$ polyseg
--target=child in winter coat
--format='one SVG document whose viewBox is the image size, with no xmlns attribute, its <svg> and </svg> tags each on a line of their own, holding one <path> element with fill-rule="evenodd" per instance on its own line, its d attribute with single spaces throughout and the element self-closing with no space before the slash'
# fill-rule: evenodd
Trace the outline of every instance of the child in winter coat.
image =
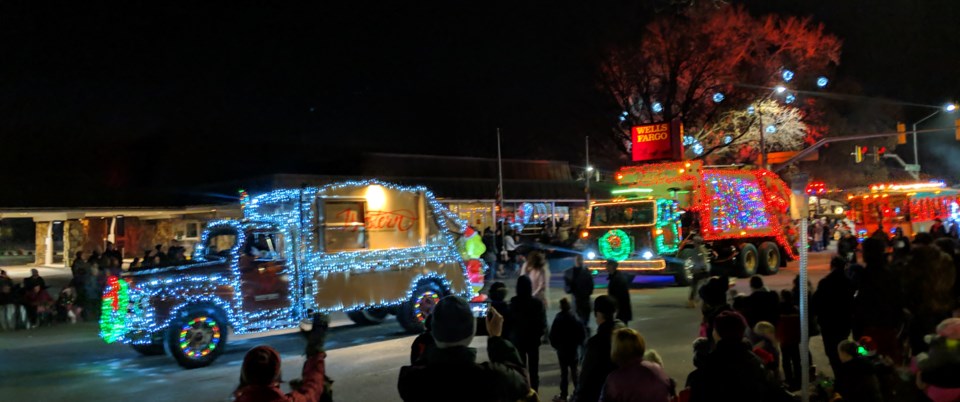
<svg viewBox="0 0 960 402">
<path fill-rule="evenodd" d="M 756 355 L 761 358 L 765 366 L 774 376 L 779 381 L 782 377 L 780 371 L 780 353 L 775 326 L 767 321 L 760 321 L 754 327 L 753 331 L 758 340 L 754 345 L 753 350 Z"/>
<path fill-rule="evenodd" d="M 551 345 L 556 349 L 561 371 L 560 394 L 552 400 L 557 401 L 567 401 L 569 377 L 573 379 L 575 389 L 577 385 L 578 377 L 577 364 L 579 360 L 578 352 L 586 337 L 586 330 L 583 324 L 571 310 L 571 304 L 567 298 L 562 298 L 559 303 L 561 310 L 555 317 L 549 333 Z"/>
</svg>

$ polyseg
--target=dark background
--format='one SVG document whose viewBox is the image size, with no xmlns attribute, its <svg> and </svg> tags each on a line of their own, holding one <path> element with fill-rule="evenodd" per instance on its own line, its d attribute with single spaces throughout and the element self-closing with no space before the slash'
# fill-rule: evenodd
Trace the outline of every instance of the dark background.
<svg viewBox="0 0 960 402">
<path fill-rule="evenodd" d="M 618 112 L 597 86 L 596 67 L 606 45 L 636 37 L 654 12 L 671 12 L 659 2 L 561 0 L 548 2 L 348 2 L 301 7 L 196 2 L 149 7 L 121 2 L 0 2 L 0 182 L 5 183 L 0 201 L 11 198 L 66 197 L 71 192 L 131 191 L 141 187 L 177 186 L 278 172 L 349 173 L 360 152 L 375 151 L 496 157 L 495 129 L 502 128 L 505 157 L 583 160 L 583 135 L 595 137 L 595 159 L 613 150 L 608 140 Z M 755 13 L 812 14 L 844 41 L 842 62 L 832 79 L 857 83 L 864 95 L 938 105 L 960 94 L 960 7 L 949 1 L 785 0 L 742 1 Z M 939 140 L 921 140 L 922 157 L 948 157 L 958 147 L 951 133 L 941 136 L 950 146 L 933 146 Z M 905 108 L 905 116 L 910 122 L 929 113 L 931 109 Z M 926 162 L 924 167 L 950 171 L 949 164 Z M 946 127 L 949 115 L 936 122 Z"/>
</svg>

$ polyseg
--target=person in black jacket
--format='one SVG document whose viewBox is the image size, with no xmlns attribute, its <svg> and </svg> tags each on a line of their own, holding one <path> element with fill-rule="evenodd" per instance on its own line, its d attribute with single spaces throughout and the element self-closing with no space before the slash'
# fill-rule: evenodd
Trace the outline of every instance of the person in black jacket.
<svg viewBox="0 0 960 402">
<path fill-rule="evenodd" d="M 831 272 L 820 280 L 816 292 L 812 295 L 811 304 L 813 313 L 816 317 L 820 328 L 825 351 L 834 372 L 838 372 L 841 364 L 837 350 L 837 346 L 850 335 L 855 288 L 844 272 L 848 262 L 840 256 L 835 256 L 831 261 Z"/>
<path fill-rule="evenodd" d="M 555 348 L 557 354 L 561 372 L 560 387 L 560 395 L 553 399 L 565 401 L 568 395 L 568 376 L 573 379 L 574 387 L 577 388 L 578 380 L 577 364 L 579 360 L 578 351 L 585 339 L 586 333 L 585 327 L 572 312 L 570 303 L 567 298 L 562 298 L 559 303 L 561 311 L 556 315 L 549 332 L 551 345 Z"/>
<path fill-rule="evenodd" d="M 872 363 L 859 355 L 858 350 L 860 346 L 856 342 L 845 340 L 838 345 L 838 355 L 842 363 L 839 369 L 836 373 L 835 390 L 842 398 L 843 402 L 879 402 L 883 400 L 876 371 Z"/>
<path fill-rule="evenodd" d="M 625 328 L 624 324 L 615 318 L 616 304 L 611 297 L 604 295 L 597 297 L 594 302 L 594 315 L 598 324 L 597 333 L 588 340 L 580 374 L 580 378 L 574 401 L 579 402 L 595 402 L 599 400 L 603 386 L 609 373 L 613 371 L 616 367 L 611 358 L 612 335 L 615 330 Z"/>
<path fill-rule="evenodd" d="M 539 348 L 546 329 L 546 313 L 543 303 L 539 299 L 532 297 L 532 284 L 528 276 L 523 275 L 518 278 L 516 286 L 516 295 L 511 299 L 509 307 L 510 315 L 510 327 L 512 331 L 512 339 L 520 355 L 521 361 L 528 371 L 531 387 L 534 391 L 538 391 L 539 381 Z"/>
<path fill-rule="evenodd" d="M 503 317 L 492 308 L 487 310 L 486 325 L 489 336 L 487 340 L 487 351 L 490 362 L 476 363 L 476 350 L 469 347 L 476 330 L 476 320 L 466 300 L 456 296 L 447 296 L 439 301 L 431 315 L 433 320 L 432 331 L 437 347 L 432 353 L 428 353 L 425 362 L 401 368 L 398 384 L 399 395 L 406 402 L 458 400 L 467 402 L 494 401 L 519 401 L 531 396 L 531 391 L 526 381 L 526 375 L 521 365 L 520 359 L 511 343 L 501 337 Z"/>
<path fill-rule="evenodd" d="M 579 318 L 585 327 L 589 326 L 591 311 L 591 297 L 595 285 L 593 277 L 589 269 L 585 268 L 582 254 L 576 256 L 575 266 L 569 269 L 564 272 L 565 289 L 567 293 L 572 295 L 576 314 Z"/>
<path fill-rule="evenodd" d="M 687 379 L 690 390 L 690 402 L 707 401 L 766 401 L 776 389 L 771 375 L 765 368 L 761 360 L 752 352 L 749 344 L 744 342 L 744 335 L 747 327 L 745 319 L 738 312 L 726 311 L 716 316 L 712 336 L 716 342 L 716 346 L 697 370 Z"/>
<path fill-rule="evenodd" d="M 626 276 L 621 273 L 617 270 L 618 266 L 618 262 L 614 260 L 610 259 L 606 261 L 606 267 L 608 274 L 608 295 L 614 299 L 617 305 L 616 319 L 620 321 L 627 327 L 632 318 L 632 311 L 629 292 L 629 281 Z"/>
<path fill-rule="evenodd" d="M 765 287 L 762 277 L 756 275 L 750 278 L 750 283 L 751 293 L 746 299 L 747 313 L 744 315 L 751 329 L 758 323 L 764 321 L 771 323 L 775 326 L 778 324 L 780 315 L 778 306 L 779 300 L 777 293 L 769 290 Z"/>
</svg>

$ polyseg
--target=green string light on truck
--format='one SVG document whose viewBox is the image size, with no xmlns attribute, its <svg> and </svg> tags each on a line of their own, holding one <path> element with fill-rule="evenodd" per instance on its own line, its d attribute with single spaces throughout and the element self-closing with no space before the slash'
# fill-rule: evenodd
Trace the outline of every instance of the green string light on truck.
<svg viewBox="0 0 960 402">
<path fill-rule="evenodd" d="M 679 214 L 676 201 L 669 199 L 659 199 L 657 202 L 657 211 L 656 234 L 655 239 L 657 251 L 660 255 L 674 253 L 678 251 L 680 234 L 679 231 Z M 673 243 L 668 245 L 666 242 L 666 231 L 672 232 Z"/>
<path fill-rule="evenodd" d="M 129 303 L 129 285 L 125 280 L 121 280 L 115 276 L 110 276 L 101 302 L 100 335 L 103 340 L 107 343 L 112 343 L 122 338 L 126 332 Z"/>
<path fill-rule="evenodd" d="M 598 239 L 598 247 L 601 254 L 605 259 L 610 259 L 618 261 L 624 261 L 633 253 L 633 246 L 632 241 L 628 234 L 622 230 L 618 229 L 612 229 Z"/>
</svg>

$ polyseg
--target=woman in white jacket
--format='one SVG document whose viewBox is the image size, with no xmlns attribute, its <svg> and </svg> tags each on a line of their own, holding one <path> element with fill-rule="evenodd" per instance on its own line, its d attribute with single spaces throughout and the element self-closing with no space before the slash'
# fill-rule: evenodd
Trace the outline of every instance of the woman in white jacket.
<svg viewBox="0 0 960 402">
<path fill-rule="evenodd" d="M 543 253 L 539 251 L 533 251 L 528 256 L 524 264 L 521 269 L 520 275 L 525 275 L 529 277 L 532 283 L 532 296 L 542 301 L 544 305 L 545 311 L 549 306 L 549 281 L 550 273 L 547 261 Z"/>
</svg>

